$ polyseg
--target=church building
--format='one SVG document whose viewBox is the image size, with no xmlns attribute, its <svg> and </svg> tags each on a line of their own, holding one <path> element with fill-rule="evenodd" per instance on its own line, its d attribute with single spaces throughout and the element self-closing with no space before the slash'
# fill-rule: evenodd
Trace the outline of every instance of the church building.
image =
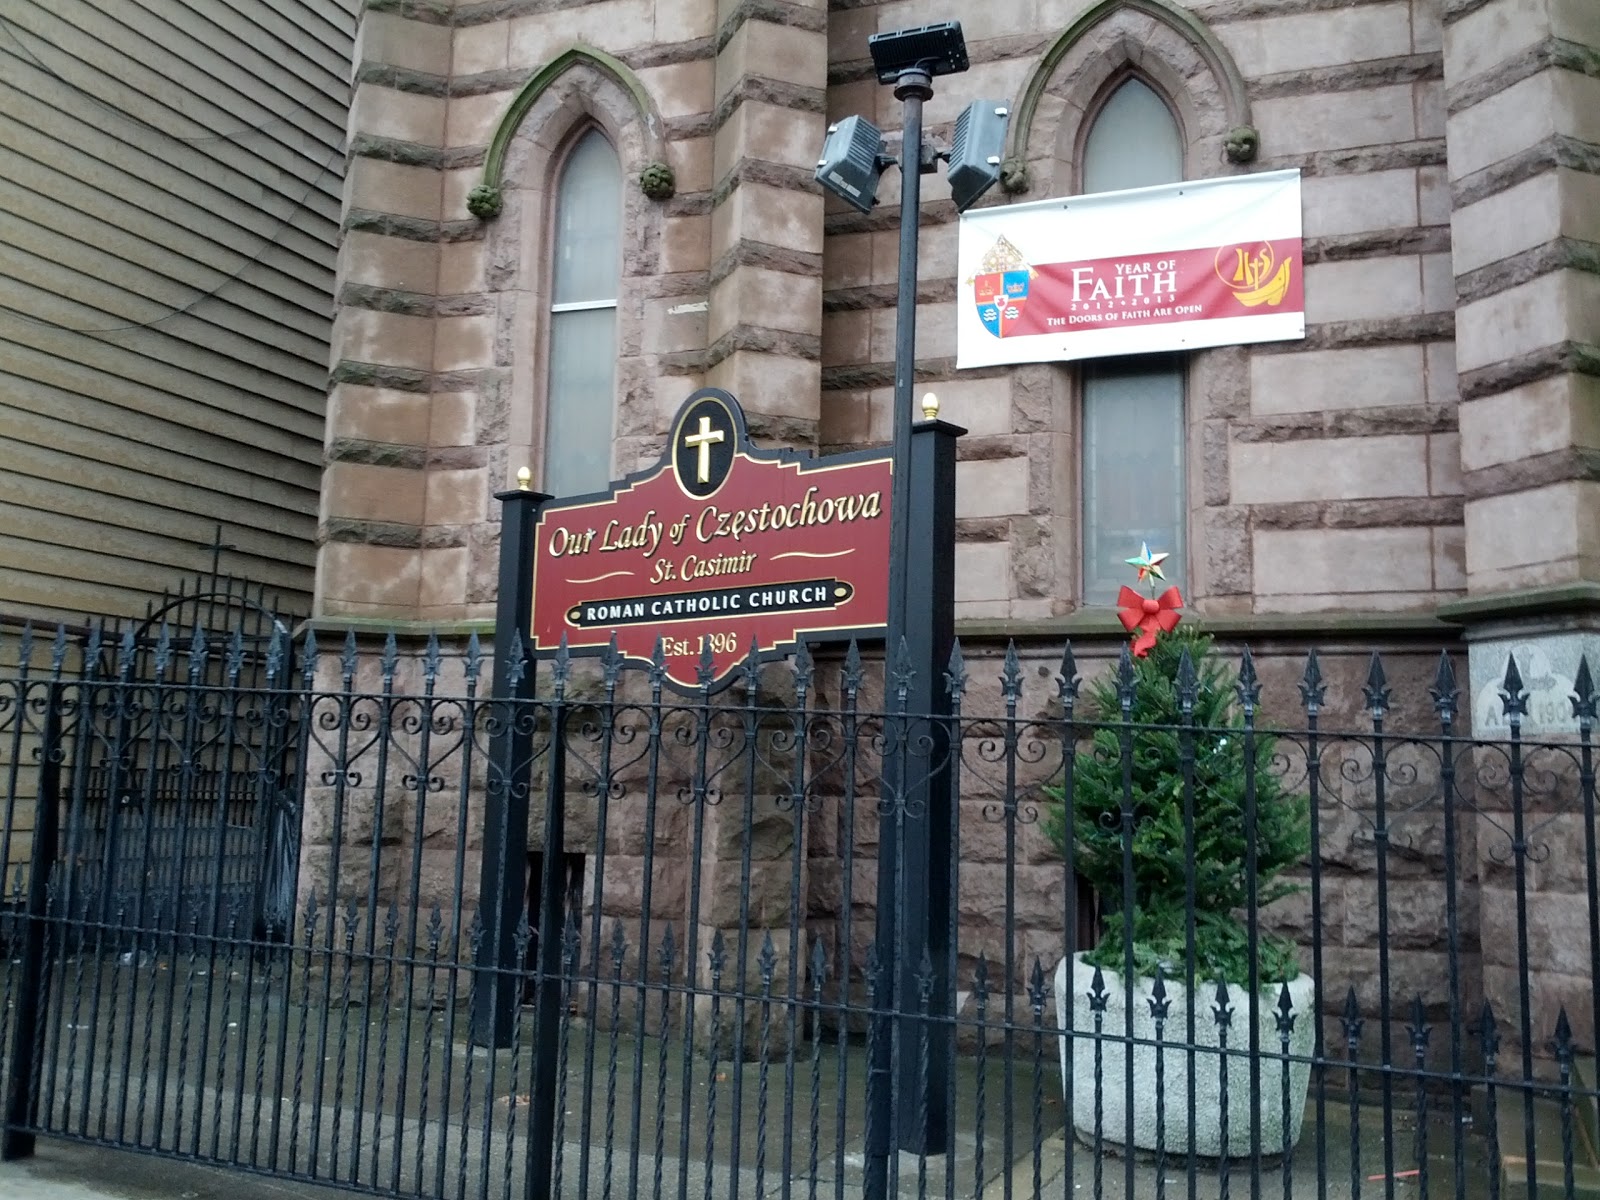
<svg viewBox="0 0 1600 1200">
<path fill-rule="evenodd" d="M 1477 731 L 1502 732 L 1494 687 L 1514 647 L 1560 692 L 1583 650 L 1600 660 L 1600 10 L 1584 0 L 1018 0 L 943 9 L 918 2 L 498 1 L 369 6 L 357 42 L 316 582 L 316 627 L 486 633 L 495 607 L 499 492 L 526 466 L 541 492 L 582 493 L 659 458 L 671 414 L 699 386 L 725 387 L 743 403 L 757 444 L 828 452 L 890 441 L 899 179 L 891 169 L 869 214 L 827 195 L 812 177 L 829 123 L 860 113 L 897 143 L 901 106 L 875 76 L 866 46 L 874 33 L 960 19 L 971 69 L 935 80 L 926 133 L 947 146 L 957 114 L 976 98 L 1009 108 L 1003 177 L 973 211 L 1168 182 L 1298 170 L 1302 197 L 1304 338 L 1165 354 L 957 369 L 958 217 L 942 172 L 924 177 L 918 274 L 917 393 L 936 392 L 942 418 L 959 425 L 957 633 L 979 655 L 1015 640 L 1026 658 L 1054 664 L 1066 640 L 1092 655 L 1121 641 L 1111 602 L 1141 544 L 1163 552 L 1193 621 L 1267 658 L 1268 705 L 1314 644 L 1333 662 L 1336 702 L 1356 711 L 1366 655 L 1375 648 L 1420 692 L 1444 648 L 1470 662 Z M 1542 729 L 1565 729 L 1557 703 Z"/>
</svg>

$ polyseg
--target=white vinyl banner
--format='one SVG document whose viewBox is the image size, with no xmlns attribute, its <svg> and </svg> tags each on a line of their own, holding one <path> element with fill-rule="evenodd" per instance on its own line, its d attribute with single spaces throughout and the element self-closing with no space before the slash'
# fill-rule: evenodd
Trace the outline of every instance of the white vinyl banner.
<svg viewBox="0 0 1600 1200">
<path fill-rule="evenodd" d="M 984 209 L 960 217 L 958 256 L 957 366 L 961 368 L 1098 357 L 1303 338 L 1305 334 L 1300 171 L 1292 170 L 1204 180 Z"/>
</svg>

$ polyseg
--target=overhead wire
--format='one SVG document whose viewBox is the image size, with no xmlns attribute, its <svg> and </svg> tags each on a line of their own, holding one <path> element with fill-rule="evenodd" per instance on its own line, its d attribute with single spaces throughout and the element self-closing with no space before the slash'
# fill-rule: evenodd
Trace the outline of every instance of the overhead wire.
<svg viewBox="0 0 1600 1200">
<path fill-rule="evenodd" d="M 335 145 L 309 184 L 253 255 L 214 286 L 157 317 L 146 320 L 99 327 L 78 327 L 38 317 L 12 309 L 13 315 L 29 323 L 83 335 L 94 336 L 148 329 L 191 312 L 200 305 L 216 296 L 258 264 L 275 248 L 296 217 L 306 209 L 337 161 L 344 157 L 345 147 L 341 142 Z M 227 133 L 195 137 L 174 133 L 107 102 L 63 76 L 34 54 L 18 37 L 14 23 L 0 15 L 0 30 L 21 55 L 41 71 L 102 109 L 166 138 L 192 145 L 222 141 L 236 141 L 239 137 L 260 132 L 289 120 L 283 116 Z M 44 39 L 38 39 L 62 54 L 68 52 Z"/>
<path fill-rule="evenodd" d="M 288 123 L 289 118 L 280 116 L 272 117 L 258 124 L 241 127 L 237 130 L 200 136 L 182 135 L 156 125 L 127 110 L 109 103 L 56 70 L 28 48 L 18 36 L 18 26 L 8 17 L 0 16 L 0 30 L 22 56 L 38 69 L 75 93 L 108 112 L 170 139 L 196 145 L 221 141 L 235 141 L 241 137 L 265 131 L 275 126 Z M 31 31 L 26 31 L 30 36 L 65 57 L 74 57 L 66 49 Z"/>
<path fill-rule="evenodd" d="M 185 304 L 172 308 L 162 315 L 148 320 L 101 327 L 75 327 L 12 310 L 16 316 L 31 323 L 60 329 L 77 334 L 98 335 L 147 329 L 188 313 L 202 303 L 213 298 L 263 260 L 267 253 L 278 246 L 278 241 L 294 219 L 308 204 L 312 196 L 319 190 L 323 179 L 343 152 L 341 146 L 326 160 L 307 190 L 279 222 L 254 255 L 213 287 L 197 295 Z"/>
</svg>

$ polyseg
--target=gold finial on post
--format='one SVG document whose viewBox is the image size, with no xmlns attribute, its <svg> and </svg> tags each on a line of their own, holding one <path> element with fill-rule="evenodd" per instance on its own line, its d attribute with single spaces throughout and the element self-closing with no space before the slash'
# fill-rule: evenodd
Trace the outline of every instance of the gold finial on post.
<svg viewBox="0 0 1600 1200">
<path fill-rule="evenodd" d="M 925 420 L 932 421 L 937 419 L 940 409 L 940 401 L 934 392 L 927 392 L 922 399 L 922 412 Z"/>
<path fill-rule="evenodd" d="M 516 474 L 517 482 L 519 490 L 526 491 L 531 490 L 532 473 L 530 467 L 524 466 L 519 468 Z"/>
</svg>

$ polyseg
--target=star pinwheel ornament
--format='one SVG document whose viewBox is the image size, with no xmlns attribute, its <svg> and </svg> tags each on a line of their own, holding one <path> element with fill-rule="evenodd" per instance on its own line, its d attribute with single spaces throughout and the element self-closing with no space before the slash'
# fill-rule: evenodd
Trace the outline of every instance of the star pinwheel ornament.
<svg viewBox="0 0 1600 1200">
<path fill-rule="evenodd" d="M 1152 554 L 1147 543 L 1141 543 L 1140 555 L 1124 560 L 1126 564 L 1136 568 L 1138 572 L 1137 582 L 1143 583 L 1147 580 L 1164 580 L 1165 577 L 1160 565 L 1170 556 L 1167 552 Z"/>
</svg>

